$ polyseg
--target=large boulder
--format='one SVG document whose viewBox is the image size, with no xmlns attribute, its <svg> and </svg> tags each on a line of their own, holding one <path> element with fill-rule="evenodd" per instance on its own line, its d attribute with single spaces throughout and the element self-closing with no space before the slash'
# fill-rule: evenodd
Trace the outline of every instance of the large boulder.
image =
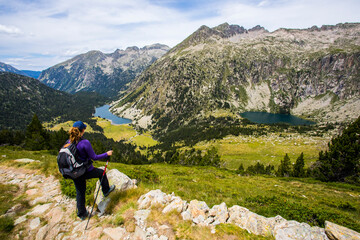
<svg viewBox="0 0 360 240">
<path fill-rule="evenodd" d="M 114 184 L 116 186 L 116 190 L 121 191 L 126 191 L 126 190 L 134 188 L 136 186 L 133 181 L 133 180 L 128 177 L 128 176 L 116 169 L 111 169 L 106 173 L 109 183 L 110 186 Z M 96 198 L 96 203 L 100 212 L 100 215 L 104 214 L 106 207 L 110 201 L 109 197 L 105 198 L 101 190 L 100 189 L 97 199 Z M 94 193 L 94 198 L 95 198 L 101 181 L 97 181 L 96 188 L 96 189 Z"/>
<path fill-rule="evenodd" d="M 274 231 L 274 236 L 276 240 L 328 240 L 328 238 L 325 233 L 324 229 L 317 227 L 312 227 L 309 225 L 305 223 L 300 223 L 296 221 L 285 221 L 280 224 L 276 225 Z"/>
<path fill-rule="evenodd" d="M 245 208 L 237 205 L 232 206 L 234 207 L 229 208 L 229 219 L 226 221 L 229 223 L 233 223 L 241 228 L 245 229 L 249 232 L 258 235 L 262 235 L 264 236 L 273 235 L 274 228 L 279 224 L 285 221 L 287 221 L 280 216 L 277 216 L 273 218 L 267 218 L 252 212 Z"/>
<path fill-rule="evenodd" d="M 325 221 L 325 231 L 330 240 L 343 240 L 347 239 L 356 240 L 360 240 L 360 233 L 357 232 L 342 226 L 340 226 L 331 222 L 327 221 Z"/>
</svg>

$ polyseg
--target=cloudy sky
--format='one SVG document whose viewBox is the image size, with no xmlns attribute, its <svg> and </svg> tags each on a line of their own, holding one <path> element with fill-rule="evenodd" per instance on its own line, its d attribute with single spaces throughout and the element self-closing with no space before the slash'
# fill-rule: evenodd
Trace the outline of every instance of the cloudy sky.
<svg viewBox="0 0 360 240">
<path fill-rule="evenodd" d="M 225 22 L 249 28 L 260 25 L 272 32 L 280 27 L 291 28 L 307 28 L 314 25 L 318 26 L 348 22 L 360 22 L 360 0 L 213 0 L 0 0 L 0 61 L 12 65 L 18 69 L 41 70 L 45 69 L 79 54 L 92 50 L 98 50 L 108 53 L 131 46 L 141 47 L 155 43 L 162 43 L 172 47 L 180 42 L 202 25 L 213 27 Z"/>
</svg>

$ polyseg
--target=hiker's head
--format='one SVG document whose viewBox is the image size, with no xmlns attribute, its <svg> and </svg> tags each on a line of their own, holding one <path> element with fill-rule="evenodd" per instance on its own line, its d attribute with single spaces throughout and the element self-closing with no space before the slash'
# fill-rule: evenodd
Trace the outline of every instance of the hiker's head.
<svg viewBox="0 0 360 240">
<path fill-rule="evenodd" d="M 70 141 L 73 142 L 78 142 L 83 135 L 85 131 L 86 127 L 86 123 L 85 125 L 82 121 L 78 121 L 74 123 L 72 128 L 71 128 L 69 132 L 70 136 Z"/>
</svg>

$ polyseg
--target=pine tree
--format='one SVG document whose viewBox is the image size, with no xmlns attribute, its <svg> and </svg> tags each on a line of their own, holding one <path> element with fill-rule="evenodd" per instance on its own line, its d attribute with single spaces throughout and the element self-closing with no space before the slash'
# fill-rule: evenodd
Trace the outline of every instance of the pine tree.
<svg viewBox="0 0 360 240">
<path fill-rule="evenodd" d="M 48 140 L 49 140 L 48 136 L 37 116 L 35 113 L 31 122 L 27 127 L 25 135 L 25 147 L 30 150 L 38 150 L 47 149 L 49 148 L 49 144 Z"/>
<path fill-rule="evenodd" d="M 281 164 L 280 165 L 277 172 L 277 176 L 284 177 L 284 176 L 288 177 L 291 173 L 291 164 L 290 159 L 287 153 L 285 154 L 287 155 L 285 155 L 283 160 L 281 160 Z"/>
<path fill-rule="evenodd" d="M 348 126 L 341 135 L 331 140 L 328 145 L 330 150 L 324 152 L 320 152 L 318 161 L 315 163 L 314 176 L 323 181 L 345 181 L 360 184 L 360 116 L 356 121 Z"/>
<path fill-rule="evenodd" d="M 293 168 L 292 176 L 295 177 L 305 177 L 305 171 L 304 167 L 305 165 L 304 160 L 304 156 L 302 152 L 299 157 L 297 159 Z"/>
</svg>

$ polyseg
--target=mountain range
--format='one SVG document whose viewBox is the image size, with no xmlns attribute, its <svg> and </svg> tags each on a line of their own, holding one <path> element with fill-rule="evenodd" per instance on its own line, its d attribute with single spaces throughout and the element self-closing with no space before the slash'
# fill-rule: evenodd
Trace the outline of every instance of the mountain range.
<svg viewBox="0 0 360 240">
<path fill-rule="evenodd" d="M 259 25 L 251 29 L 225 23 L 213 28 L 202 26 L 196 31 L 155 62 L 133 81 L 125 95 L 117 101 L 113 102 L 111 110 L 120 116 L 133 119 L 142 127 L 155 126 L 183 126 L 189 124 L 192 120 L 226 115 L 238 118 L 238 113 L 246 111 L 264 111 L 276 113 L 290 113 L 319 122 L 346 122 L 357 118 L 360 112 L 360 23 L 349 23 L 302 29 L 279 29 L 271 33 Z"/>
<path fill-rule="evenodd" d="M 84 54 L 78 55 L 71 59 L 44 70 L 40 75 L 39 80 L 52 88 L 70 93 L 75 93 L 81 91 L 96 92 L 106 96 L 114 96 L 118 95 L 120 91 L 126 90 L 128 84 L 150 65 L 163 55 L 170 49 L 168 46 L 160 44 L 154 44 L 143 48 L 133 47 L 129 47 L 124 50 L 117 49 L 115 52 L 108 54 L 103 53 L 100 51 L 90 51 Z"/>
<path fill-rule="evenodd" d="M 37 79 L 40 75 L 41 71 L 23 70 L 19 70 L 12 66 L 11 65 L 0 62 L 0 72 L 10 72 L 26 76 L 31 77 Z"/>
</svg>

